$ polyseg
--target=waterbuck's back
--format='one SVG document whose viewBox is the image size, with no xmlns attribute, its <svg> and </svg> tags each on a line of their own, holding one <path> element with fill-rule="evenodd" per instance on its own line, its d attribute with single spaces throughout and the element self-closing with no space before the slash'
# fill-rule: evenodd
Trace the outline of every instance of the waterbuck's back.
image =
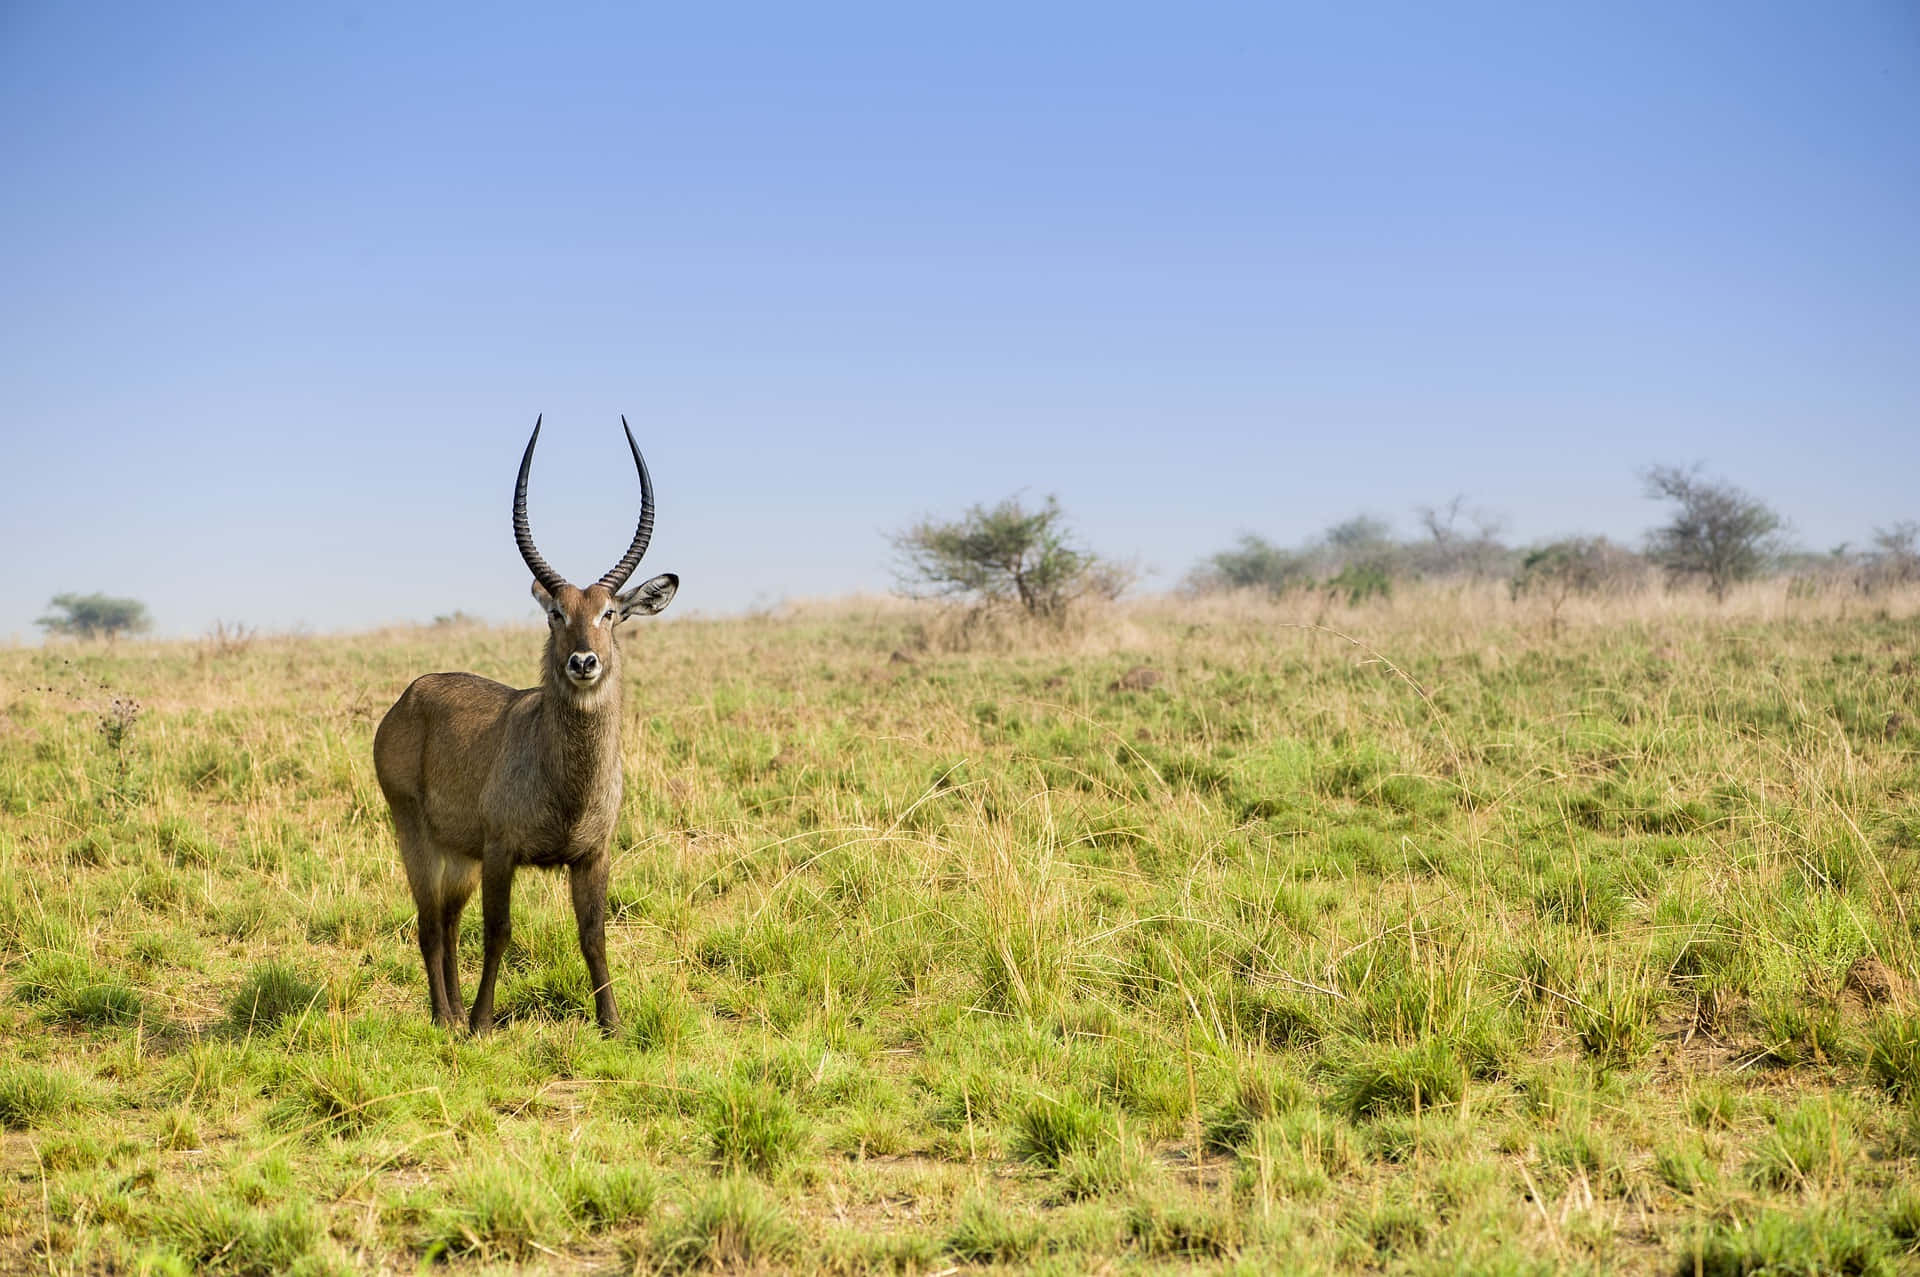
<svg viewBox="0 0 1920 1277">
<path fill-rule="evenodd" d="M 376 776 L 390 805 L 399 810 L 403 804 L 421 814 L 436 845 L 479 858 L 485 841 L 483 794 L 498 762 L 513 719 L 535 710 L 538 691 L 521 690 L 469 673 L 435 673 L 416 678 L 382 720 L 374 738 Z"/>
</svg>

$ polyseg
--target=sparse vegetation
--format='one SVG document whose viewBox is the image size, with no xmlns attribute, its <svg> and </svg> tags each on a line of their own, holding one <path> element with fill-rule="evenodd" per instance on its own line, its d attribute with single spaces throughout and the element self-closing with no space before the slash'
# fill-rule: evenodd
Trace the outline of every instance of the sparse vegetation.
<svg viewBox="0 0 1920 1277">
<path fill-rule="evenodd" d="M 918 1272 L 997 1264 L 1000 1270 L 1898 1272 L 1920 1248 L 1920 1015 L 1913 890 L 1920 881 L 1920 589 L 1789 598 L 1786 582 L 1731 586 L 1722 605 L 1697 592 L 1508 590 L 1509 566 L 1477 585 L 1406 583 L 1353 605 L 1320 589 L 1085 610 L 1076 628 L 990 650 L 892 660 L 926 610 L 905 604 L 658 626 L 633 653 L 608 938 L 625 1031 L 596 1033 L 565 878 L 521 876 L 497 1033 L 480 1041 L 429 1024 L 410 900 L 369 756 L 377 713 L 419 669 L 454 666 L 521 683 L 533 676 L 538 636 L 500 626 L 447 626 L 366 638 L 257 638 L 208 669 L 204 640 L 0 651 L 0 844 L 0 1271 L 321 1272 L 363 1269 Z M 99 727 L 101 685 L 136 690 L 145 709 L 116 747 Z M 480 950 L 479 918 L 458 937 L 470 981 Z"/>
</svg>

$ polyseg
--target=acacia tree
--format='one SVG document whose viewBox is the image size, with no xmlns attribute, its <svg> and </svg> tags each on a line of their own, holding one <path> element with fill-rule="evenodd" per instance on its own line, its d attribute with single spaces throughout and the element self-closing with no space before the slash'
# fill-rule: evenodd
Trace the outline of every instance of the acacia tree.
<svg viewBox="0 0 1920 1277">
<path fill-rule="evenodd" d="M 1029 509 L 1015 496 L 990 507 L 976 504 L 955 522 L 923 519 L 889 538 L 899 558 L 895 573 L 901 591 L 913 597 L 968 597 L 981 606 L 1017 606 L 1033 617 L 1062 620 L 1073 603 L 1088 596 L 1115 598 L 1130 582 L 1132 573 L 1073 543 L 1057 499 L 1050 495 L 1039 508 Z"/>
<path fill-rule="evenodd" d="M 99 593 L 89 594 L 65 593 L 52 597 L 50 606 L 61 610 L 61 614 L 50 614 L 37 619 L 36 623 L 49 633 L 85 637 L 114 637 L 120 634 L 144 632 L 152 624 L 145 605 L 138 600 L 112 597 Z"/>
<path fill-rule="evenodd" d="M 1731 585 L 1759 574 L 1771 548 L 1770 539 L 1784 527 L 1784 520 L 1767 505 L 1728 482 L 1708 480 L 1698 470 L 1656 465 L 1643 473 L 1647 497 L 1678 503 L 1672 522 L 1649 533 L 1648 556 L 1665 570 L 1670 581 L 1703 576 L 1716 601 L 1722 601 Z"/>
</svg>

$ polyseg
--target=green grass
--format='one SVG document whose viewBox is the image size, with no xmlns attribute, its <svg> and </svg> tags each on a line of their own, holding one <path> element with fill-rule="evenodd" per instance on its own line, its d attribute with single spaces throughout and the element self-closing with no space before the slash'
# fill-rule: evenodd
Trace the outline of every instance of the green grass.
<svg viewBox="0 0 1920 1277">
<path fill-rule="evenodd" d="M 1407 589 L 1386 600 L 1155 604 L 1095 619 L 1063 635 L 976 634 L 971 649 L 936 615 L 889 604 L 635 628 L 627 642 L 626 802 L 615 837 L 609 945 L 624 1032 L 596 1034 L 562 875 L 521 873 L 496 1034 L 478 1041 L 431 1026 L 409 898 L 369 756 L 374 724 L 413 675 L 464 668 L 519 684 L 536 667 L 536 633 L 486 628 L 255 642 L 243 650 L 144 641 L 0 651 L 0 1271 L 321 1272 L 359 1269 L 930 1272 L 956 1266 L 1043 1271 L 1897 1273 L 1920 1258 L 1920 734 L 1883 730 L 1890 714 L 1920 720 L 1920 626 L 1909 613 L 1755 594 L 1722 610 L 1657 595 L 1547 620 L 1524 599 Z M 102 686 L 145 707 L 117 747 L 99 732 Z M 460 941 L 468 997 L 482 947 L 476 900 Z M 1137 664 L 1163 674 L 1147 691 L 1114 686 Z"/>
</svg>

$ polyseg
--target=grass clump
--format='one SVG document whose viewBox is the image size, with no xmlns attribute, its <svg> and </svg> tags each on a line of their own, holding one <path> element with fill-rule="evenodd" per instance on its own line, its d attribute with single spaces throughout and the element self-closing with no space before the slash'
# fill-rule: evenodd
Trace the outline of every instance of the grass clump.
<svg viewBox="0 0 1920 1277">
<path fill-rule="evenodd" d="M 1606 1065 L 1629 1065 L 1644 1056 L 1653 1043 L 1655 996 L 1653 988 L 1645 982 L 1610 980 L 1603 986 L 1591 990 L 1570 1009 L 1570 1025 L 1581 1047 L 1588 1055 Z"/>
<path fill-rule="evenodd" d="M 1113 1128 L 1110 1116 L 1069 1091 L 1058 1098 L 1044 1094 L 1035 1094 L 1016 1114 L 1013 1121 L 1012 1151 L 1021 1160 L 1048 1168 L 1058 1168 L 1069 1156 L 1095 1149 Z"/>
<path fill-rule="evenodd" d="M 658 1182 L 643 1169 L 636 1166 L 575 1159 L 553 1178 L 556 1192 L 568 1215 L 589 1232 L 603 1232 L 642 1222 L 652 1213 L 658 1194 Z"/>
<path fill-rule="evenodd" d="M 1883 1239 L 1868 1221 L 1841 1208 L 1796 1214 L 1767 1210 L 1750 1219 L 1716 1223 L 1700 1228 L 1675 1257 L 1672 1271 L 1676 1277 L 1785 1277 L 1790 1274 L 1831 1275 L 1838 1277 L 1890 1277 L 1894 1270 Z"/>
<path fill-rule="evenodd" d="M 78 1089 L 72 1079 L 65 1074 L 22 1062 L 0 1064 L 0 1130 L 28 1130 L 66 1112 L 75 1105 Z"/>
<path fill-rule="evenodd" d="M 192 1271 L 247 1277 L 272 1277 L 314 1267 L 315 1252 L 321 1233 L 313 1214 L 302 1204 L 290 1204 L 270 1209 L 258 1203 L 246 1203 L 200 1191 L 192 1191 L 154 1209 L 139 1219 L 138 1230 L 146 1242 L 162 1253 L 183 1260 Z"/>
<path fill-rule="evenodd" d="M 1920 1013 L 1884 1016 L 1868 1033 L 1866 1050 L 1866 1071 L 1870 1078 L 1897 1098 L 1910 1099 L 1920 1095 Z"/>
<path fill-rule="evenodd" d="M 711 1157 L 722 1168 L 768 1175 L 795 1157 L 806 1145 L 807 1132 L 790 1099 L 768 1085 L 734 1077 L 712 1086 L 706 1096 L 706 1134 Z"/>
<path fill-rule="evenodd" d="M 554 1198 L 542 1185 L 533 1183 L 525 1167 L 494 1163 L 463 1176 L 446 1203 L 430 1212 L 421 1258 L 430 1261 L 461 1259 L 520 1262 L 534 1255 L 538 1245 L 557 1240 L 564 1230 L 556 1211 Z"/>
<path fill-rule="evenodd" d="M 1298 1106 L 1304 1098 L 1298 1084 L 1289 1079 L 1276 1077 L 1268 1071 L 1249 1071 L 1241 1076 L 1231 1099 L 1212 1110 L 1203 1129 L 1206 1146 L 1214 1151 L 1231 1152 L 1244 1148 L 1260 1124 Z"/>
<path fill-rule="evenodd" d="M 1826 1186 L 1841 1176 L 1856 1154 L 1856 1142 L 1850 1120 L 1839 1106 L 1827 1100 L 1807 1100 L 1780 1114 L 1770 1135 L 1761 1142 L 1752 1162 L 1751 1173 L 1756 1184 L 1773 1189 Z"/>
<path fill-rule="evenodd" d="M 108 1028 L 137 1023 L 150 1018 L 144 998 L 129 986 L 113 982 L 94 982 L 63 992 L 51 1000 L 46 1008 L 49 1020 L 73 1027 L 86 1028 Z"/>
<path fill-rule="evenodd" d="M 264 1032 L 291 1018 L 302 1015 L 319 1004 L 325 994 L 322 986 L 306 979 L 287 963 L 272 961 L 255 968 L 229 999 L 227 1005 L 227 1025 L 234 1032 L 242 1034 Z"/>
<path fill-rule="evenodd" d="M 684 1208 L 662 1223 L 650 1240 L 651 1258 L 660 1271 L 672 1273 L 698 1270 L 733 1271 L 774 1268 L 795 1258 L 800 1248 L 800 1233 L 759 1185 L 749 1180 L 730 1176 L 696 1192 Z"/>
<path fill-rule="evenodd" d="M 964 1198 L 953 1222 L 943 1240 L 945 1250 L 955 1261 L 965 1264 L 1012 1264 L 1033 1259 L 1045 1253 L 1047 1246 L 1046 1233 L 1037 1219 L 1016 1217 L 999 1202 L 976 1193 Z"/>
<path fill-rule="evenodd" d="M 1245 1239 L 1241 1215 L 1229 1206 L 1178 1199 L 1153 1198 L 1134 1204 L 1126 1214 L 1126 1236 L 1148 1258 L 1219 1259 L 1233 1255 Z"/>
<path fill-rule="evenodd" d="M 692 1016 L 683 996 L 670 987 L 654 985 L 643 990 L 626 1013 L 628 1021 L 627 1038 L 638 1050 L 671 1052 L 680 1047 L 688 1038 L 692 1024 Z"/>
<path fill-rule="evenodd" d="M 1333 1077 L 1333 1097 L 1338 1107 L 1355 1120 L 1382 1114 L 1416 1112 L 1457 1103 L 1464 1090 L 1467 1067 L 1444 1038 L 1435 1036 L 1410 1046 L 1356 1043 Z"/>
</svg>

